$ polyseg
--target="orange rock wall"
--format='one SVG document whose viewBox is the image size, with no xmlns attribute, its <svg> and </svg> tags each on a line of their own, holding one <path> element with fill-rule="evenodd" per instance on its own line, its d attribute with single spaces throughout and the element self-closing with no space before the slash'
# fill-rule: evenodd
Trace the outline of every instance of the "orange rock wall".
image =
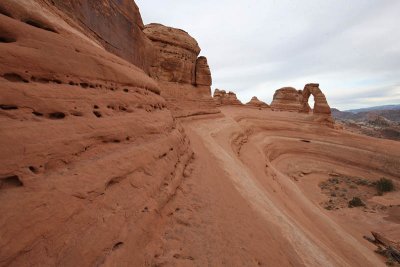
<svg viewBox="0 0 400 267">
<path fill-rule="evenodd" d="M 23 1 L 3 0 L 0 4 L 0 171 L 0 266 L 95 266 L 114 262 L 122 251 L 131 251 L 123 260 L 144 265 L 147 246 L 151 239 L 151 234 L 145 227 L 150 224 L 155 228 L 161 221 L 159 215 L 165 206 L 176 193 L 192 159 L 192 154 L 186 134 L 173 117 L 165 99 L 160 94 L 160 86 L 140 68 L 104 49 L 86 29 L 69 23 L 70 17 L 41 1 L 27 0 Z"/>
</svg>

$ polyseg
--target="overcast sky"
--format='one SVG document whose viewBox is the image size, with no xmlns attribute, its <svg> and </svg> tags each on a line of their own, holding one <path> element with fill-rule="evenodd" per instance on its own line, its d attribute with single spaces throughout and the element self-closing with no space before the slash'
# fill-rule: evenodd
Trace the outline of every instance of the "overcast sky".
<svg viewBox="0 0 400 267">
<path fill-rule="evenodd" d="M 202 50 L 201 54 L 207 57 L 212 72 L 213 82 L 212 89 L 216 88 L 234 91 L 243 102 L 247 102 L 254 95 L 269 103 L 276 89 L 286 86 L 302 89 L 307 82 L 318 82 L 332 107 L 346 109 L 389 104 L 400 104 L 400 0 L 208 0 L 197 1 L 189 0 L 135 0 L 141 12 L 144 23 L 158 22 L 168 26 L 184 29 L 197 40 Z"/>
</svg>

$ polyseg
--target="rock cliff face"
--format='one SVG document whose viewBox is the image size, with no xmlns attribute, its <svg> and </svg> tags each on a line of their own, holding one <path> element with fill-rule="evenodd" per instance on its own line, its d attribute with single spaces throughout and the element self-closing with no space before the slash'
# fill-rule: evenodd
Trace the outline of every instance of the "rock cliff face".
<svg viewBox="0 0 400 267">
<path fill-rule="evenodd" d="M 242 105 L 241 101 L 237 99 L 237 98 L 236 94 L 230 91 L 228 93 L 224 90 L 215 89 L 213 97 L 214 101 L 218 104 L 216 105 Z"/>
<path fill-rule="evenodd" d="M 200 52 L 200 48 L 196 40 L 185 31 L 154 23 L 145 26 L 144 32 L 148 38 L 152 41 L 156 51 L 156 59 L 151 63 L 150 72 L 150 76 L 154 78 L 158 83 L 160 87 L 162 96 L 167 100 L 168 106 L 176 117 L 184 117 L 194 115 L 213 113 L 220 112 L 215 108 L 215 104 L 212 100 L 211 95 L 211 87 L 212 81 L 210 69 L 206 58 L 202 56 L 198 57 Z"/>
<path fill-rule="evenodd" d="M 128 0 L 121 0 L 117 1 L 109 0 L 43 0 L 51 6 L 53 5 L 59 10 L 68 15 L 65 22 L 83 30 L 91 39 L 98 43 L 110 52 L 130 62 L 148 72 L 150 63 L 155 55 L 151 42 L 143 32 L 144 25 L 138 8 L 134 1 Z"/>
<path fill-rule="evenodd" d="M 257 107 L 258 108 L 270 108 L 270 106 L 264 102 L 259 100 L 255 95 L 246 105 L 249 106 Z"/>
<path fill-rule="evenodd" d="M 276 90 L 275 95 L 274 93 L 272 104 L 271 102 L 271 107 L 273 110 L 294 111 L 298 111 L 302 108 L 301 103 L 302 95 L 299 91 L 292 87 L 285 87 L 280 89 Z"/>
<path fill-rule="evenodd" d="M 187 137 L 180 125 L 175 122 L 164 98 L 160 96 L 160 86 L 141 69 L 102 48 L 91 31 L 70 22 L 70 17 L 41 1 L 27 0 L 23 1 L 3 0 L 0 4 L 0 125 L 0 204 L 0 266 L 92 266 L 112 263 L 128 251 L 123 257 L 127 262 L 144 263 L 145 248 L 152 236 L 146 228 L 150 221 L 153 228 L 160 220 L 159 213 L 175 193 L 182 180 L 192 156 Z M 92 1 L 81 1 L 84 8 L 82 16 L 91 21 L 96 13 L 86 9 Z M 120 45 L 129 45 L 133 51 L 140 51 L 140 45 L 124 40 Z M 58 5 L 75 6 L 79 1 L 61 2 L 55 1 Z M 103 10 L 112 21 L 115 14 L 106 6 Z M 122 20 L 114 25 L 126 26 L 125 17 L 116 16 Z M 112 5 L 113 1 L 103 2 Z"/>
</svg>

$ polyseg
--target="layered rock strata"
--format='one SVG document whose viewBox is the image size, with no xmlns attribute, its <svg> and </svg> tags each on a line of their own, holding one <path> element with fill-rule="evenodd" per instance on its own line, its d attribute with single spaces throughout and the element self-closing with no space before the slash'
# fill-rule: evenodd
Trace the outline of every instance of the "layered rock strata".
<svg viewBox="0 0 400 267">
<path fill-rule="evenodd" d="M 40 1 L 28 0 L 24 1 L 2 0 L 0 4 L 0 126 L 0 203 L 0 266 L 94 266 L 114 263 L 133 262 L 143 266 L 146 246 L 151 239 L 151 227 L 156 227 L 160 220 L 159 213 L 170 199 L 175 195 L 192 156 L 186 134 L 173 118 L 165 100 L 160 94 L 160 86 L 141 69 L 102 48 L 86 29 L 69 25 L 69 17 Z M 121 262 L 121 254 L 128 251 Z M 137 44 L 131 42 L 132 50 Z"/>
</svg>

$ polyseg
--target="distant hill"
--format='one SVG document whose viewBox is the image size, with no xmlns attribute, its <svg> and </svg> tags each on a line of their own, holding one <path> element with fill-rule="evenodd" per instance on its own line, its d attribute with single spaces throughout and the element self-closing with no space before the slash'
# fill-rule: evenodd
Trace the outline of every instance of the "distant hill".
<svg viewBox="0 0 400 267">
<path fill-rule="evenodd" d="M 385 105 L 381 106 L 377 106 L 365 108 L 358 109 L 346 110 L 344 112 L 358 113 L 363 112 L 373 111 L 386 110 L 400 110 L 400 105 Z"/>
<path fill-rule="evenodd" d="M 332 109 L 332 116 L 337 119 L 345 120 L 364 121 L 369 121 L 372 119 L 374 119 L 379 116 L 384 118 L 390 121 L 399 123 L 400 121 L 400 108 L 398 109 L 392 109 L 384 110 L 374 109 L 367 111 L 354 112 L 346 111 L 340 111 L 336 109 Z"/>
<path fill-rule="evenodd" d="M 338 123 L 343 125 L 348 130 L 371 136 L 396 140 L 400 140 L 400 105 L 389 105 L 387 106 L 383 106 L 360 109 L 355 110 L 341 111 L 335 108 L 331 109 L 332 115 Z"/>
</svg>

